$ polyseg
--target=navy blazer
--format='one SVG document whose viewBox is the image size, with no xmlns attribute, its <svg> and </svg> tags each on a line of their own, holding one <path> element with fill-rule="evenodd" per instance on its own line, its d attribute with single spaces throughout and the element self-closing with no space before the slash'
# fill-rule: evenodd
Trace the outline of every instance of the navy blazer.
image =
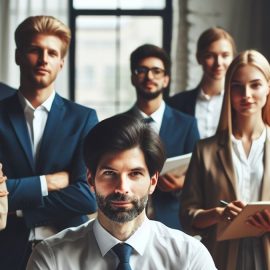
<svg viewBox="0 0 270 270">
<path fill-rule="evenodd" d="M 47 121 L 40 146 L 39 154 L 35 163 L 33 158 L 30 139 L 22 107 L 17 94 L 0 101 L 0 161 L 3 165 L 4 173 L 7 177 L 8 201 L 9 212 L 6 229 L 0 232 L 0 259 L 1 269 L 20 269 L 28 241 L 30 229 L 36 227 L 50 225 L 59 230 L 72 226 L 80 225 L 88 219 L 86 214 L 96 211 L 96 201 L 87 184 L 86 169 L 83 159 L 82 148 L 83 139 L 89 131 L 98 121 L 95 110 L 81 106 L 65 99 L 56 94 Z M 39 176 L 60 171 L 68 171 L 70 178 L 70 185 L 58 191 L 50 192 L 48 196 L 42 196 Z M 23 210 L 23 219 L 12 214 L 17 210 Z"/>
<path fill-rule="evenodd" d="M 200 86 L 197 86 L 197 87 L 191 90 L 187 90 L 180 93 L 176 94 L 168 99 L 167 101 L 170 106 L 182 112 L 186 113 L 190 115 L 195 116 L 195 110 L 197 98 L 200 92 Z"/>
<path fill-rule="evenodd" d="M 13 88 L 5 84 L 0 82 L 0 100 L 5 99 L 5 98 L 10 96 L 16 93 L 16 89 Z"/>
<path fill-rule="evenodd" d="M 159 134 L 161 139 L 165 146 L 167 158 L 176 156 L 181 155 L 192 152 L 194 147 L 196 143 L 199 139 L 199 133 L 196 120 L 194 117 L 187 115 L 172 108 L 166 105 L 165 109 Z M 157 188 L 152 196 L 152 201 L 154 209 L 155 220 L 160 221 L 170 227 L 178 229 L 182 229 L 179 220 L 179 197 L 173 192 L 162 192 Z M 137 117 L 142 118 L 134 108 L 133 108 L 125 113 L 131 115 Z"/>
</svg>

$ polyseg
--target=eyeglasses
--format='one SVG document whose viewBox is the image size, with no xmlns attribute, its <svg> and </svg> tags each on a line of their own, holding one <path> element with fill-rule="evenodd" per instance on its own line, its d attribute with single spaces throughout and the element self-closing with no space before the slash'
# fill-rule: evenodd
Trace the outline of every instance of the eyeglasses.
<svg viewBox="0 0 270 270">
<path fill-rule="evenodd" d="M 155 79 L 159 79 L 165 76 L 165 70 L 157 67 L 150 68 L 142 66 L 141 66 L 134 69 L 134 73 L 137 77 L 144 78 L 147 74 L 148 76 L 149 71 L 151 71 L 152 75 Z"/>
</svg>

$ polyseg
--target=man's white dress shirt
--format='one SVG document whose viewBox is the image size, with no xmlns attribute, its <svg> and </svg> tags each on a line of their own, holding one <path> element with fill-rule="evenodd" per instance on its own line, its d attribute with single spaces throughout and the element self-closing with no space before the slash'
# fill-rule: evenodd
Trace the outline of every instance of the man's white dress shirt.
<svg viewBox="0 0 270 270">
<path fill-rule="evenodd" d="M 19 91 L 18 93 L 19 99 L 22 105 L 23 109 L 27 127 L 30 138 L 32 149 L 33 159 L 35 163 L 39 153 L 39 149 L 42 138 L 45 128 L 49 112 L 52 106 L 53 101 L 55 97 L 55 91 L 53 91 L 51 95 L 39 106 L 35 109 L 32 105 Z M 46 226 L 47 227 L 41 226 L 43 227 L 37 227 L 31 230 L 30 233 L 29 240 L 41 240 L 46 238 L 56 233 L 56 231 L 52 227 Z M 46 180 L 44 175 L 40 176 L 41 190 L 43 196 L 48 196 L 48 189 Z M 20 210 L 16 212 L 18 216 L 23 215 L 23 214 Z"/>
<path fill-rule="evenodd" d="M 163 117 L 165 110 L 165 102 L 163 101 L 162 100 L 161 104 L 157 110 L 150 115 L 145 114 L 144 112 L 139 109 L 136 105 L 134 106 L 135 108 L 144 119 L 147 118 L 151 117 L 153 121 L 150 124 L 151 127 L 159 134 L 161 128 Z"/>
<path fill-rule="evenodd" d="M 84 270 L 88 269 L 95 270 L 111 270 L 116 269 L 119 261 L 117 255 L 112 251 L 112 247 L 120 242 L 102 227 L 96 218 L 78 227 L 67 229 L 41 242 L 34 250 L 28 263 L 27 270 Z M 169 270 L 179 269 L 184 270 L 209 270 L 216 269 L 209 253 L 205 247 L 196 239 L 183 233 L 182 231 L 172 229 L 159 222 L 150 220 L 145 217 L 145 221 L 125 242 L 133 247 L 133 251 L 130 258 L 130 263 L 132 270 Z"/>
</svg>

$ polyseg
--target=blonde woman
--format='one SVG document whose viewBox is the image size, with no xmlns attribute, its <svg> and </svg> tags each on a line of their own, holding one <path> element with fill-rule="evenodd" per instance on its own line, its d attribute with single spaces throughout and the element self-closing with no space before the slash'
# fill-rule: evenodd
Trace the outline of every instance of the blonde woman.
<svg viewBox="0 0 270 270">
<path fill-rule="evenodd" d="M 270 200 L 270 117 L 269 112 L 270 108 L 269 91 L 270 69 L 268 61 L 258 51 L 248 50 L 241 53 L 233 60 L 226 74 L 224 99 L 218 129 L 215 135 L 199 142 L 195 150 L 186 176 L 186 180 L 181 199 L 181 218 L 184 229 L 190 233 L 199 233 L 202 237 L 202 241 L 210 251 L 218 269 L 231 270 L 235 269 L 256 270 L 270 269 L 270 237 L 268 233 L 259 238 L 247 238 L 235 240 L 216 242 L 216 235 L 217 224 L 224 219 L 232 219 L 239 214 L 246 203 L 251 201 Z M 255 226 L 270 231 L 270 213 L 266 210 L 249 218 L 249 226 Z M 219 207 L 220 199 L 229 202 L 226 207 Z"/>
</svg>

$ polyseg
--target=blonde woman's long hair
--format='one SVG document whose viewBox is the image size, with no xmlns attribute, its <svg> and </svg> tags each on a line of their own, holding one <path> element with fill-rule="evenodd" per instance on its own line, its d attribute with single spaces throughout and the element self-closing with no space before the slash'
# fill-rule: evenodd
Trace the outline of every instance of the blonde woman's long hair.
<svg viewBox="0 0 270 270">
<path fill-rule="evenodd" d="M 230 134 L 232 134 L 232 117 L 233 115 L 231 103 L 231 82 L 232 78 L 237 70 L 241 67 L 248 65 L 253 66 L 260 70 L 265 77 L 268 82 L 270 81 L 270 66 L 267 60 L 262 54 L 255 50 L 245 50 L 236 56 L 230 65 L 227 71 L 225 79 L 225 90 L 222 108 L 218 127 L 216 132 L 218 133 L 226 131 Z M 270 125 L 270 99 L 268 94 L 266 102 L 262 110 L 262 118 L 264 122 L 268 125 Z"/>
</svg>

